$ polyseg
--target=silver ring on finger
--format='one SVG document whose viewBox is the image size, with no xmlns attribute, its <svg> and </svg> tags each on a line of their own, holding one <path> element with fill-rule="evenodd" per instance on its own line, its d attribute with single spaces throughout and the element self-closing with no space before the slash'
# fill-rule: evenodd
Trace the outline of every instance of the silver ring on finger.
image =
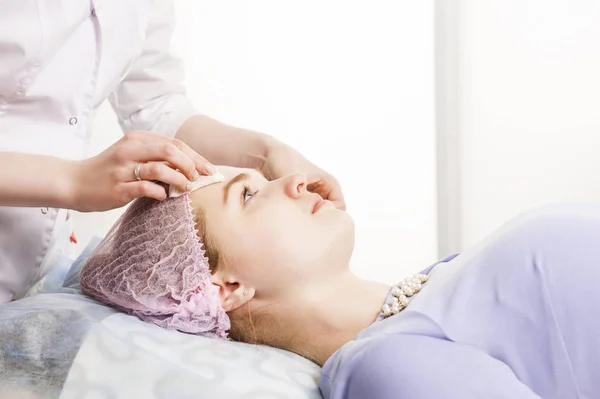
<svg viewBox="0 0 600 399">
<path fill-rule="evenodd" d="M 134 169 L 134 175 L 136 179 L 136 180 L 141 181 L 142 179 L 140 174 L 143 163 L 137 163 Z"/>
</svg>

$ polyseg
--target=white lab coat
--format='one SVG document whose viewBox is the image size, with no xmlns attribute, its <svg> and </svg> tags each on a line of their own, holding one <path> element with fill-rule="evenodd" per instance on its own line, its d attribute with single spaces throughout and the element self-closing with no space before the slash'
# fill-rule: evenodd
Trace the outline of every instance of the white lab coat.
<svg viewBox="0 0 600 399">
<path fill-rule="evenodd" d="M 0 2 L 0 151 L 42 154 L 68 159 L 85 159 L 91 131 L 91 121 L 99 105 L 108 97 L 124 131 L 139 129 L 173 135 L 184 120 L 196 113 L 182 87 L 183 73 L 180 61 L 168 51 L 174 23 L 172 4 L 167 0 L 18 0 Z M 21 297 L 48 271 L 52 251 L 67 243 L 69 235 L 69 212 L 57 209 L 0 207 L 0 303 Z"/>
</svg>

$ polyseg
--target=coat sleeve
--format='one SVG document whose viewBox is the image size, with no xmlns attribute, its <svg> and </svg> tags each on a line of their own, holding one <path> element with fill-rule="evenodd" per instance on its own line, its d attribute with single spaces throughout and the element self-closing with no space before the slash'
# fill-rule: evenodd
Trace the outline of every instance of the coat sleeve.
<svg viewBox="0 0 600 399">
<path fill-rule="evenodd" d="M 149 21 L 145 34 L 145 39 L 141 53 L 133 63 L 127 75 L 113 93 L 109 96 L 109 101 L 118 117 L 123 132 L 134 129 L 151 131 L 169 136 L 173 136 L 184 121 L 190 117 L 198 113 L 187 96 L 183 84 L 184 74 L 182 62 L 172 51 L 171 40 L 175 25 L 174 6 L 172 0 L 156 0 L 150 10 Z"/>
<path fill-rule="evenodd" d="M 530 388 L 521 382 L 507 365 L 473 347 L 431 337 L 415 335 L 393 335 L 377 339 L 337 371 L 336 377 L 331 383 L 330 399 L 406 399 L 429 398 L 459 399 L 541 399 Z"/>
</svg>

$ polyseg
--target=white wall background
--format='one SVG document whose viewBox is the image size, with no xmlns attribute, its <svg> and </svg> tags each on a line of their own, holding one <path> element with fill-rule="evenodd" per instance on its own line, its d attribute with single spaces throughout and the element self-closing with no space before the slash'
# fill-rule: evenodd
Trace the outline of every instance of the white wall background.
<svg viewBox="0 0 600 399">
<path fill-rule="evenodd" d="M 495 1 L 461 0 L 451 2 L 457 6 L 458 41 L 454 55 L 458 68 L 458 83 L 453 101 L 457 102 L 460 158 L 460 181 L 456 182 L 460 192 L 460 224 L 453 232 L 461 237 L 460 248 L 471 245 L 513 216 L 533 206 L 560 201 L 600 201 L 600 0 L 511 0 Z"/>
<path fill-rule="evenodd" d="M 178 23 L 174 44 L 186 65 L 188 94 L 203 112 L 225 122 L 271 134 L 297 148 L 310 159 L 332 173 L 341 181 L 351 213 L 357 223 L 357 241 L 352 266 L 359 275 L 390 283 L 426 266 L 436 259 L 436 243 L 433 0 L 402 2 L 391 0 L 322 1 L 284 2 L 276 0 L 234 0 L 228 1 L 176 0 Z M 96 118 L 91 151 L 96 154 L 119 137 L 120 133 L 109 107 L 104 105 Z M 76 215 L 76 233 L 83 244 L 94 234 L 104 234 L 120 213 Z"/>
</svg>

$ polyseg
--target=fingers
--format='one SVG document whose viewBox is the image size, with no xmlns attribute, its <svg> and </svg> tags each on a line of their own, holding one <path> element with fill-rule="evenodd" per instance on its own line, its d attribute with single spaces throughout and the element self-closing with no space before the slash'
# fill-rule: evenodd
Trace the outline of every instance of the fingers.
<svg viewBox="0 0 600 399">
<path fill-rule="evenodd" d="M 158 162 L 142 163 L 140 169 L 140 178 L 143 180 L 156 181 L 160 181 L 167 184 L 176 186 L 183 192 L 189 191 L 191 187 L 190 181 L 183 175 L 164 163 Z"/>
<path fill-rule="evenodd" d="M 157 161 L 168 162 L 183 173 L 189 180 L 193 181 L 198 178 L 198 173 L 206 175 L 211 175 L 216 171 L 213 165 L 183 142 L 177 139 L 171 138 L 145 131 L 130 131 L 125 135 L 125 140 L 135 143 L 137 148 L 145 147 L 146 151 L 139 154 L 137 160 L 141 162 L 152 161 Z M 146 144 L 142 147 L 138 144 Z"/>
<path fill-rule="evenodd" d="M 216 172 L 216 168 L 209 162 L 181 140 L 172 139 L 172 144 L 174 145 L 182 152 L 193 161 L 196 170 L 204 175 L 211 175 Z"/>
<path fill-rule="evenodd" d="M 147 180 L 146 180 L 124 183 L 122 187 L 124 199 L 123 197 L 122 200 L 123 202 L 128 203 L 136 198 L 147 197 L 155 199 L 161 201 L 167 198 L 167 194 L 164 188 L 157 184 Z"/>
<path fill-rule="evenodd" d="M 311 183 L 307 185 L 307 190 L 319 194 L 323 198 L 328 200 L 332 202 L 336 208 L 342 210 L 346 210 L 346 206 L 341 187 L 337 180 L 331 176 L 327 176 Z"/>
<path fill-rule="evenodd" d="M 177 147 L 170 143 L 152 143 L 154 144 L 142 145 L 135 148 L 134 160 L 141 162 L 148 162 L 154 161 L 154 165 L 160 162 L 167 162 L 180 172 L 185 177 L 190 181 L 195 181 L 199 176 L 194 161 L 187 156 Z"/>
<path fill-rule="evenodd" d="M 329 195 L 327 199 L 328 199 L 333 203 L 336 208 L 342 210 L 346 211 L 346 206 L 344 197 L 340 187 L 338 183 L 337 186 L 334 186 Z"/>
</svg>

